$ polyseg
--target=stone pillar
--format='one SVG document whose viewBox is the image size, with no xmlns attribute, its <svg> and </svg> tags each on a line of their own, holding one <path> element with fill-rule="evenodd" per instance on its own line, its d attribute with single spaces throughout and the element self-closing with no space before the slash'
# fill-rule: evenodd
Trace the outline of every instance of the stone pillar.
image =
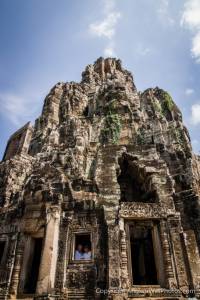
<svg viewBox="0 0 200 300">
<path fill-rule="evenodd" d="M 180 220 L 179 216 L 173 216 L 168 218 L 168 220 L 170 235 L 172 244 L 172 248 L 176 273 L 178 285 L 179 290 L 188 290 L 189 288 L 189 284 L 188 280 L 186 267 L 185 262 L 184 251 L 181 239 L 181 234 L 183 230 L 182 229 Z"/>
<path fill-rule="evenodd" d="M 15 255 L 15 260 L 13 268 L 11 280 L 9 290 L 10 299 L 16 299 L 17 292 L 18 290 L 18 286 L 20 278 L 20 273 L 21 269 L 22 261 L 24 250 L 24 238 L 22 233 L 20 234 L 18 234 L 16 241 L 16 249 L 15 253 L 12 254 Z"/>
<path fill-rule="evenodd" d="M 58 246 L 58 251 L 57 266 L 56 271 L 55 288 L 56 292 L 61 292 L 62 294 L 64 287 L 66 278 L 67 263 L 67 259 L 66 255 L 69 245 L 67 245 L 68 238 L 69 232 L 69 227 L 72 221 L 72 217 L 70 214 L 69 216 L 63 217 L 61 220 L 60 226 L 60 230 Z"/>
<path fill-rule="evenodd" d="M 183 233 L 183 241 L 185 248 L 185 254 L 187 255 L 188 269 L 190 270 L 188 270 L 190 277 L 191 283 L 191 287 L 196 290 L 199 291 L 200 287 L 200 259 L 197 245 L 195 235 L 193 230 L 188 230 Z"/>
<path fill-rule="evenodd" d="M 108 269 L 109 269 L 108 273 L 109 279 L 108 277 L 109 288 L 112 289 L 118 289 L 121 285 L 120 280 L 121 274 L 120 262 L 119 243 L 119 227 L 118 225 L 110 224 L 108 227 Z"/>
<path fill-rule="evenodd" d="M 171 246 L 169 233 L 168 232 L 167 223 L 165 220 L 161 220 L 160 223 L 160 228 L 161 240 L 163 252 L 164 267 L 165 273 L 166 288 L 178 288 L 176 277 L 176 272 L 173 259 Z"/>
<path fill-rule="evenodd" d="M 120 244 L 121 262 L 121 279 L 122 289 L 126 289 L 130 287 L 131 286 L 130 281 L 128 268 L 127 245 L 128 243 L 126 233 L 124 226 L 124 219 L 120 219 Z"/>
<path fill-rule="evenodd" d="M 54 288 L 55 276 L 57 260 L 58 244 L 59 234 L 60 212 L 60 208 L 57 206 L 52 206 L 47 209 L 47 220 L 46 229 L 42 254 L 41 260 L 38 280 L 36 292 L 38 294 L 43 294 L 50 293 L 53 289 Z"/>
<path fill-rule="evenodd" d="M 119 289 L 121 286 L 120 278 L 121 276 L 120 255 L 120 244 L 119 242 L 120 238 L 120 233 L 119 226 L 116 222 L 115 215 L 116 217 L 116 211 L 113 209 L 109 209 L 111 210 L 106 209 L 105 211 L 105 215 L 108 231 L 108 288 L 112 289 Z"/>
</svg>

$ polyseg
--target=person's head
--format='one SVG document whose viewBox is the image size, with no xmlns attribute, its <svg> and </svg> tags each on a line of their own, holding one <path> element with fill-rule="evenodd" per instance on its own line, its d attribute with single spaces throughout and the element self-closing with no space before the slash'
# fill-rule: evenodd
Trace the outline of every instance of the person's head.
<svg viewBox="0 0 200 300">
<path fill-rule="evenodd" d="M 80 252 L 82 252 L 83 248 L 82 244 L 78 244 L 77 246 L 77 250 Z"/>
<path fill-rule="evenodd" d="M 85 245 L 84 248 L 84 252 L 87 253 L 90 251 L 89 246 Z"/>
</svg>

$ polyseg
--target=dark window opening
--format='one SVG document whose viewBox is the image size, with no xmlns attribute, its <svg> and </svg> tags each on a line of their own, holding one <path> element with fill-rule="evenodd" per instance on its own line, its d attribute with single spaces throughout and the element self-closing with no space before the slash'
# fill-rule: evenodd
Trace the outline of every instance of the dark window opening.
<svg viewBox="0 0 200 300">
<path fill-rule="evenodd" d="M 0 264 L 2 264 L 4 255 L 5 248 L 6 242 L 4 241 L 0 241 Z"/>
<path fill-rule="evenodd" d="M 157 195 L 156 191 L 154 190 L 146 190 L 145 186 L 145 182 L 146 178 L 142 180 L 140 179 L 140 175 L 137 168 L 132 164 L 133 165 L 130 165 L 127 159 L 122 158 L 119 162 L 120 166 L 120 173 L 118 177 L 118 182 L 120 186 L 121 196 L 121 202 L 137 202 L 152 203 L 156 201 Z"/>
<path fill-rule="evenodd" d="M 140 226 L 130 226 L 130 233 L 131 255 L 132 271 L 133 285 L 157 285 L 158 283 L 156 267 L 152 236 L 152 230 L 150 227 Z"/>
<path fill-rule="evenodd" d="M 74 256 L 74 260 L 91 260 L 92 258 L 91 240 L 91 235 L 89 234 L 76 234 L 75 237 L 75 245 Z"/>
<path fill-rule="evenodd" d="M 41 238 L 37 238 L 33 239 L 33 253 L 31 257 L 30 258 L 30 265 L 29 265 L 27 277 L 24 288 L 24 293 L 30 294 L 34 294 L 36 290 L 37 283 L 39 272 L 40 263 L 41 257 L 42 247 L 43 239 Z"/>
<path fill-rule="evenodd" d="M 83 112 L 83 115 L 86 117 L 88 117 L 89 113 L 89 108 L 90 107 L 86 106 Z"/>
</svg>

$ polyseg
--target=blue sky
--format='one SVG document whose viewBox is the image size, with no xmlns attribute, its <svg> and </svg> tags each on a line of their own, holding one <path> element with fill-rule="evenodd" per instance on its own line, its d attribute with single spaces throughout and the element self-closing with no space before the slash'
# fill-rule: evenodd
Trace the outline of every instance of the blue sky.
<svg viewBox="0 0 200 300">
<path fill-rule="evenodd" d="M 2 157 L 9 136 L 28 121 L 33 121 L 40 114 L 45 96 L 57 81 L 80 81 L 81 73 L 87 64 L 92 63 L 100 56 L 115 56 L 121 59 L 124 66 L 132 72 L 138 90 L 142 91 L 147 88 L 158 86 L 168 91 L 183 112 L 184 122 L 189 129 L 195 153 L 200 153 L 200 141 L 199 137 L 200 125 L 200 0 L 58 0 L 0 0 L 0 139 L 0 157 Z"/>
</svg>

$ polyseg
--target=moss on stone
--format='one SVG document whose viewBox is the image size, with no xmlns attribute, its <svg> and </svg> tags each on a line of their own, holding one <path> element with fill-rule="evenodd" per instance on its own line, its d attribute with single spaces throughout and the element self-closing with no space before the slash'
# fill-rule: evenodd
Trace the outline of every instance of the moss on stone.
<svg viewBox="0 0 200 300">
<path fill-rule="evenodd" d="M 162 109 L 163 113 L 167 111 L 166 110 L 170 111 L 171 112 L 173 108 L 174 104 L 171 96 L 165 91 L 164 90 L 161 94 L 163 100 L 162 105 Z"/>
<path fill-rule="evenodd" d="M 160 103 L 161 102 L 156 101 L 158 100 L 153 100 L 153 106 L 155 111 L 162 115 L 163 115 L 162 107 Z"/>
<path fill-rule="evenodd" d="M 137 144 L 140 145 L 144 145 L 146 143 L 145 138 L 145 129 L 144 128 L 140 128 L 137 133 L 136 140 Z"/>
<path fill-rule="evenodd" d="M 118 142 L 120 136 L 122 124 L 121 126 L 121 120 L 120 116 L 115 110 L 115 108 L 113 102 L 107 107 L 105 114 L 104 121 L 104 126 L 101 131 L 101 139 L 103 143 L 105 143 L 109 142 L 110 139 L 114 145 L 115 144 Z"/>
</svg>

